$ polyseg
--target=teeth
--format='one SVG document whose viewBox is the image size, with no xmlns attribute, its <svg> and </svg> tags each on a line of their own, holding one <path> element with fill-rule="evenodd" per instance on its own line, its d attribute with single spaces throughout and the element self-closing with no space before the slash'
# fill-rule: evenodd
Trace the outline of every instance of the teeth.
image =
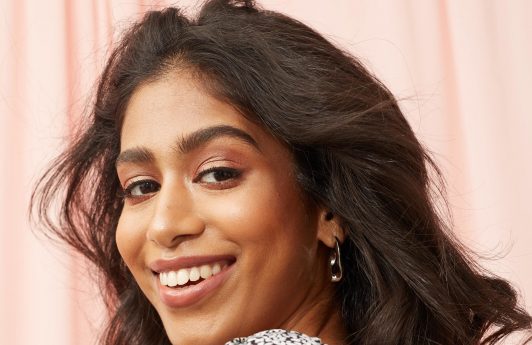
<svg viewBox="0 0 532 345">
<path fill-rule="evenodd" d="M 177 273 L 175 271 L 171 271 L 167 273 L 167 285 L 171 287 L 173 287 L 177 285 L 178 283 L 177 277 Z"/>
<path fill-rule="evenodd" d="M 194 267 L 190 269 L 189 276 L 190 281 L 192 281 L 194 282 L 199 280 L 200 278 L 200 270 L 196 267 Z"/>
<path fill-rule="evenodd" d="M 180 285 L 185 285 L 189 280 L 189 274 L 187 269 L 181 269 L 177 271 L 177 284 Z"/>
<path fill-rule="evenodd" d="M 205 279 L 210 277 L 211 275 L 212 277 L 212 271 L 210 266 L 208 265 L 202 265 L 200 268 L 200 274 L 201 278 Z"/>
<path fill-rule="evenodd" d="M 161 285 L 165 285 L 170 287 L 174 287 L 178 285 L 182 286 L 186 284 L 190 281 L 194 282 L 202 279 L 206 279 L 217 274 L 228 265 L 224 264 L 216 263 L 213 265 L 203 265 L 199 267 L 184 268 L 177 271 L 160 272 L 159 278 Z"/>
<path fill-rule="evenodd" d="M 160 283 L 163 285 L 168 285 L 168 274 L 166 272 L 162 272 L 159 276 L 160 280 Z"/>
</svg>

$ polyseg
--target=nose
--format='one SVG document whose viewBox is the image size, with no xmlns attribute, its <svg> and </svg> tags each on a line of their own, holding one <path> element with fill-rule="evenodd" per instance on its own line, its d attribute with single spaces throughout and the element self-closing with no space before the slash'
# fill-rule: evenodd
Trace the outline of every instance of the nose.
<svg viewBox="0 0 532 345">
<path fill-rule="evenodd" d="M 178 245 L 184 239 L 190 236 L 198 235 L 202 233 L 205 227 L 204 223 L 197 213 L 192 197 L 186 187 L 168 183 L 162 185 L 154 201 L 152 217 L 146 233 L 147 239 L 164 248 L 172 248 Z"/>
</svg>

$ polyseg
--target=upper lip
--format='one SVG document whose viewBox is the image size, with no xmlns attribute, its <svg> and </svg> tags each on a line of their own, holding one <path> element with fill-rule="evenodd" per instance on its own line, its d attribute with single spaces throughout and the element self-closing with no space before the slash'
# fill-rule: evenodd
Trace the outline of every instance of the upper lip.
<svg viewBox="0 0 532 345">
<path fill-rule="evenodd" d="M 150 263 L 148 266 L 151 270 L 157 273 L 185 268 L 200 266 L 204 264 L 209 264 L 217 262 L 226 261 L 229 263 L 233 263 L 237 259 L 231 255 L 210 255 L 208 256 L 187 256 L 177 257 L 169 259 L 158 259 Z"/>
</svg>

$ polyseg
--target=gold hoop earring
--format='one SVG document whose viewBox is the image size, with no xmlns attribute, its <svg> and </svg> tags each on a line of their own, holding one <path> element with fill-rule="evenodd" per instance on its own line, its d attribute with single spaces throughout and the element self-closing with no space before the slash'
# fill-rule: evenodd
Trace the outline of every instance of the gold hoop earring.
<svg viewBox="0 0 532 345">
<path fill-rule="evenodd" d="M 338 282 L 342 279 L 343 273 L 343 267 L 342 269 L 340 250 L 338 238 L 335 235 L 335 247 L 330 257 L 331 277 L 331 281 L 334 282 Z"/>
</svg>

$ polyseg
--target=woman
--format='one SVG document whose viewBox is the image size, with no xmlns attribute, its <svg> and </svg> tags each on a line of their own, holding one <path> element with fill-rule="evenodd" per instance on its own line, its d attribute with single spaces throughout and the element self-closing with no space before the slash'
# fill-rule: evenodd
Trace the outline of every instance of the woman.
<svg viewBox="0 0 532 345">
<path fill-rule="evenodd" d="M 531 317 L 517 305 L 515 292 L 507 282 L 483 272 L 453 238 L 430 201 L 438 189 L 438 170 L 419 144 L 390 92 L 353 58 L 304 25 L 278 13 L 260 10 L 250 1 L 208 1 L 193 21 L 174 8 L 149 13 L 129 30 L 111 56 L 101 77 L 91 118 L 73 144 L 42 179 L 32 203 L 51 231 L 92 261 L 102 274 L 104 295 L 111 317 L 102 344 L 321 344 L 494 344 L 513 331 L 531 329 Z M 63 197 L 58 221 L 50 211 L 57 194 Z"/>
</svg>

